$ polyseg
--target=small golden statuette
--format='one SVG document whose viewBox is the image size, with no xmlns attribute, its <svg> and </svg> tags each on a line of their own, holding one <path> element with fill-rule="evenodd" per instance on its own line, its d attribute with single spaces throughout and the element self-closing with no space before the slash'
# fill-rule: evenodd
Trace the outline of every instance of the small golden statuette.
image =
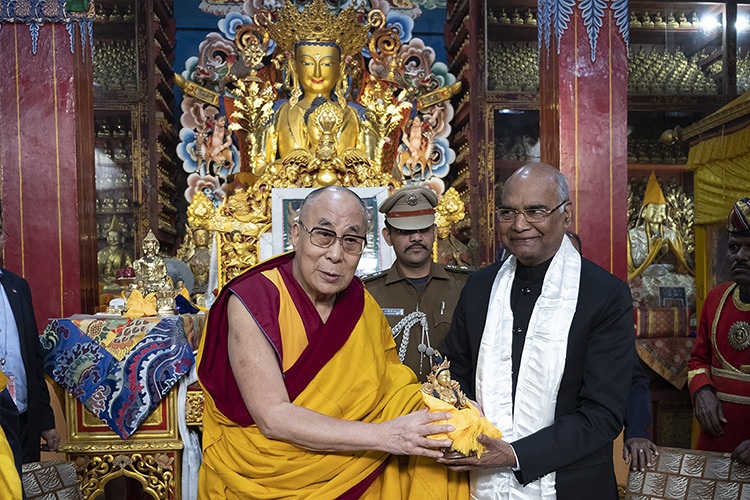
<svg viewBox="0 0 750 500">
<path fill-rule="evenodd" d="M 445 456 L 451 458 L 474 455 L 478 457 L 486 450 L 476 439 L 482 434 L 492 438 L 500 439 L 502 435 L 501 431 L 482 415 L 480 411 L 472 404 L 461 390 L 459 382 L 452 379 L 450 372 L 450 361 L 436 352 L 435 358 L 440 363 L 433 366 L 426 382 L 422 384 L 421 393 L 423 401 L 430 410 L 436 412 L 451 412 L 451 418 L 447 422 L 454 426 L 455 430 L 446 434 L 440 434 L 431 436 L 436 439 L 451 439 L 453 443 L 452 447 L 443 450 Z M 440 424 L 447 423 L 444 421 L 434 422 Z"/>
</svg>

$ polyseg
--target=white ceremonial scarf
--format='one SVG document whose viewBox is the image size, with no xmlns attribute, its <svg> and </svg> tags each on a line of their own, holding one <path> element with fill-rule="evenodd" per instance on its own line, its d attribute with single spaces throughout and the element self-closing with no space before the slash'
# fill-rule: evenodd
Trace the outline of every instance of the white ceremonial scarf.
<svg viewBox="0 0 750 500">
<path fill-rule="evenodd" d="M 512 401 L 512 341 L 513 315 L 510 304 L 511 290 L 517 266 L 516 257 L 511 257 L 503 264 L 494 281 L 478 358 L 476 376 L 476 396 L 488 419 L 502 431 L 504 440 L 511 443 L 554 423 L 557 396 L 565 365 L 569 330 L 576 310 L 580 283 L 581 257 L 565 236 L 560 248 L 553 258 L 544 278 L 542 290 L 531 315 L 521 358 L 517 383 L 515 408 Z M 491 500 L 556 499 L 555 472 L 549 474 L 523 487 L 510 469 L 484 469 L 471 473 L 471 496 L 475 499 Z"/>
</svg>

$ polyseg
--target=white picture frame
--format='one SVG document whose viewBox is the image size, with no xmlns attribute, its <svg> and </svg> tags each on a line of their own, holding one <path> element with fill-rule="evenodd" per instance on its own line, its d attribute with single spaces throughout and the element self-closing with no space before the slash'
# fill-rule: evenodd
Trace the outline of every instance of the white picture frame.
<svg viewBox="0 0 750 500">
<path fill-rule="evenodd" d="M 395 255 L 392 248 L 386 242 L 382 234 L 382 230 L 385 226 L 384 216 L 378 210 L 378 206 L 389 196 L 388 187 L 355 187 L 350 189 L 360 197 L 367 207 L 370 226 L 367 235 L 368 242 L 360 260 L 356 273 L 360 277 L 382 271 L 389 268 L 395 260 Z M 291 243 L 291 226 L 297 216 L 300 205 L 307 195 L 317 188 L 274 188 L 271 193 L 272 207 L 272 254 L 277 255 L 292 250 Z"/>
</svg>

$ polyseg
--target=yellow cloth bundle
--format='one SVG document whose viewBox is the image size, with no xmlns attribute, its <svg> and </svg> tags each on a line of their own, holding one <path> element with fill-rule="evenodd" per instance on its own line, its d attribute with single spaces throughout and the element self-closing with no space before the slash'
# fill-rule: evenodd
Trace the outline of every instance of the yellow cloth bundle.
<svg viewBox="0 0 750 500">
<path fill-rule="evenodd" d="M 153 316 L 157 316 L 156 303 L 156 297 L 154 293 L 150 293 L 144 297 L 138 289 L 133 289 L 126 303 L 126 311 L 122 315 L 129 318 L 136 318 Z"/>
<path fill-rule="evenodd" d="M 438 434 L 429 436 L 436 439 L 450 439 L 454 442 L 451 448 L 467 456 L 473 452 L 480 458 L 486 448 L 476 440 L 482 433 L 489 437 L 498 439 L 502 438 L 502 432 L 481 414 L 479 410 L 469 402 L 467 408 L 459 409 L 450 404 L 428 394 L 421 393 L 423 401 L 432 412 L 450 412 L 452 416 L 449 420 L 433 422 L 434 424 L 441 425 L 446 423 L 454 426 L 455 430 L 446 434 Z"/>
</svg>

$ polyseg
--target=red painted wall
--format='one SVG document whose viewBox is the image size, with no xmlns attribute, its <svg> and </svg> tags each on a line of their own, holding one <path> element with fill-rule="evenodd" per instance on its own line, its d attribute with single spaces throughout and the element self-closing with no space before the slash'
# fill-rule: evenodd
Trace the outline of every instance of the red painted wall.
<svg viewBox="0 0 750 500">
<path fill-rule="evenodd" d="M 548 131 L 557 127 L 557 133 L 548 135 L 556 138 L 543 141 L 542 160 L 558 166 L 568 179 L 574 208 L 573 230 L 581 236 L 585 256 L 624 280 L 627 276 L 626 244 L 627 224 L 627 57 L 625 43 L 609 10 L 598 37 L 595 60 L 592 61 L 590 43 L 579 10 L 575 8 L 575 17 L 561 39 L 559 55 L 551 54 L 546 71 L 544 54 L 540 60 L 542 67 L 542 76 L 555 91 L 542 100 L 545 104 L 541 111 L 542 128 Z M 556 51 L 554 42 L 550 47 L 550 52 Z"/>
<path fill-rule="evenodd" d="M 81 57 L 81 52 L 71 53 L 68 34 L 64 26 L 48 22 L 39 29 L 37 53 L 33 55 L 29 27 L 24 24 L 4 24 L 0 30 L 0 64 L 5 74 L 0 91 L 0 155 L 4 228 L 9 236 L 2 255 L 4 267 L 26 278 L 31 286 L 38 326 L 42 330 L 50 318 L 68 316 L 80 311 L 81 295 L 76 156 L 76 108 L 74 82 L 74 57 Z"/>
</svg>

